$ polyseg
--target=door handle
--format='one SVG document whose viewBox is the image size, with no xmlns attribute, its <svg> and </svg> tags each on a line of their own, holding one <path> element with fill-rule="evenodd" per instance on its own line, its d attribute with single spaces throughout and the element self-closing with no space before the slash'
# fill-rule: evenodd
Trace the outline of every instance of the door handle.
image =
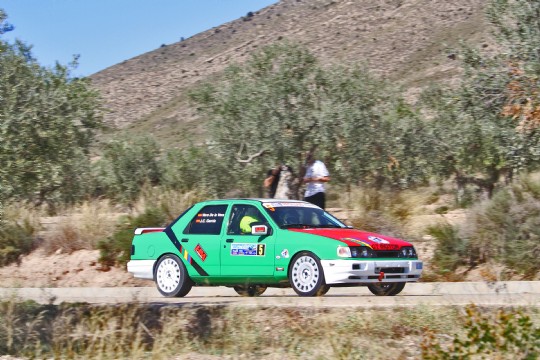
<svg viewBox="0 0 540 360">
<path fill-rule="evenodd" d="M 181 242 L 188 242 L 189 239 L 185 238 L 181 239 Z"/>
<path fill-rule="evenodd" d="M 234 239 L 226 239 L 227 244 L 228 243 L 230 243 L 234 242 Z"/>
</svg>

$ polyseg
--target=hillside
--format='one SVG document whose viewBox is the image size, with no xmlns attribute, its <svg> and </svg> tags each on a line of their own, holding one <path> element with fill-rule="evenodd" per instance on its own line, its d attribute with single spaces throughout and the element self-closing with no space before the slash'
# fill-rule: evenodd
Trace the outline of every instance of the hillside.
<svg viewBox="0 0 540 360">
<path fill-rule="evenodd" d="M 424 86 L 432 81 L 451 81 L 458 73 L 457 63 L 447 52 L 462 40 L 484 47 L 490 46 L 489 36 L 483 13 L 486 0 L 462 0 L 444 1 L 422 0 L 282 0 L 271 6 L 253 12 L 239 19 L 208 30 L 185 40 L 159 48 L 103 70 L 91 76 L 93 83 L 102 93 L 109 111 L 106 116 L 106 122 L 113 127 L 132 133 L 154 134 L 166 146 L 178 146 L 188 139 L 199 141 L 204 137 L 204 124 L 198 121 L 197 114 L 187 99 L 186 92 L 196 84 L 216 77 L 230 63 L 243 61 L 259 48 L 275 42 L 289 40 L 304 44 L 325 64 L 337 63 L 346 64 L 358 63 L 367 65 L 372 71 L 404 87 L 409 95 L 413 96 Z"/>
</svg>

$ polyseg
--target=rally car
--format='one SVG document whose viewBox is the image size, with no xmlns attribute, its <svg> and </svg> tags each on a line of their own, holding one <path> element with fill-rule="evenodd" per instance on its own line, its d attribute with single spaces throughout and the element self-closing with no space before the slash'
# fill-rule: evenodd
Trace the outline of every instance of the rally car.
<svg viewBox="0 0 540 360">
<path fill-rule="evenodd" d="M 200 202 L 192 206 L 165 228 L 136 228 L 131 250 L 131 258 L 127 265 L 128 271 L 138 278 L 154 280 L 161 295 L 168 297 L 181 297 L 187 295 L 194 285 L 217 285 L 233 287 L 237 293 L 243 296 L 259 296 L 269 287 L 292 287 L 299 296 L 321 296 L 328 292 L 330 287 L 347 286 L 367 286 L 373 294 L 391 296 L 400 293 L 407 282 L 417 282 L 421 276 L 423 264 L 418 258 L 415 249 L 409 242 L 373 233 L 361 231 L 348 226 L 326 211 L 308 202 L 292 200 L 260 199 L 227 199 Z"/>
</svg>

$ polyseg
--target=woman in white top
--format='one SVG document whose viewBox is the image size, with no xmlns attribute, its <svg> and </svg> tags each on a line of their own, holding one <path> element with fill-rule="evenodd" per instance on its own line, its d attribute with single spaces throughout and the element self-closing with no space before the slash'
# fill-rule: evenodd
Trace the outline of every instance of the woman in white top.
<svg viewBox="0 0 540 360">
<path fill-rule="evenodd" d="M 325 183 L 330 181 L 329 173 L 324 163 L 320 160 L 316 160 L 312 152 L 308 152 L 306 160 L 306 172 L 302 182 L 307 183 L 304 200 L 316 205 L 325 210 Z"/>
</svg>

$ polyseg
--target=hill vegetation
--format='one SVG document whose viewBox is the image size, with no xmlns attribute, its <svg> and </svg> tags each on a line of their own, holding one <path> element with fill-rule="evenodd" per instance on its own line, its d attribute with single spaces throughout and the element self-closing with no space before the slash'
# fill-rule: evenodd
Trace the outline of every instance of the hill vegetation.
<svg viewBox="0 0 540 360">
<path fill-rule="evenodd" d="M 246 62 L 254 52 L 266 46 L 282 42 L 293 42 L 303 46 L 323 65 L 359 65 L 388 80 L 395 87 L 405 86 L 407 99 L 416 97 L 421 89 L 433 81 L 453 82 L 461 72 L 459 64 L 455 60 L 455 49 L 463 42 L 480 46 L 487 50 L 495 50 L 495 44 L 490 34 L 490 26 L 484 15 L 485 0 L 458 0 L 443 2 L 424 0 L 386 0 L 374 2 L 369 0 L 283 0 L 263 9 L 256 9 L 240 19 L 219 26 L 173 44 L 156 44 L 157 49 L 98 72 L 90 77 L 94 85 L 103 95 L 108 112 L 105 116 L 106 123 L 134 135 L 151 133 L 166 147 L 184 147 L 188 142 L 203 143 L 207 134 L 205 122 L 189 102 L 187 93 L 201 82 L 217 78 L 227 66 Z"/>
<path fill-rule="evenodd" d="M 315 148 L 332 173 L 333 200 L 354 208 L 361 207 L 364 219 L 381 224 L 381 229 L 397 233 L 413 211 L 399 198 L 404 191 L 430 192 L 431 204 L 450 194 L 450 207 L 474 207 L 477 216 L 467 229 L 433 228 L 430 232 L 440 241 L 435 256 L 437 276 L 444 276 L 461 265 L 471 266 L 491 261 L 502 262 L 527 279 L 536 275 L 539 265 L 519 263 L 520 253 L 538 257 L 539 192 L 536 177 L 527 175 L 540 169 L 539 45 L 540 1 L 453 2 L 444 6 L 422 1 L 385 1 L 368 7 L 371 2 L 313 1 L 283 1 L 240 20 L 113 67 L 93 76 L 91 85 L 88 79 L 71 78 L 69 67 L 41 68 L 24 43 L 11 44 L 0 39 L 0 121 L 0 193 L 2 204 L 30 204 L 52 213 L 87 200 L 107 198 L 131 213 L 146 191 L 164 194 L 194 194 L 190 202 L 199 197 L 262 196 L 261 182 L 267 169 L 278 163 L 290 164 L 300 175 L 306 151 Z M 2 264 L 12 261 L 32 248 L 27 241 L 36 231 L 19 218 L 2 218 L 0 245 Z M 162 196 L 153 196 L 139 214 L 124 219 L 120 232 L 147 219 L 171 220 L 171 207 Z M 493 30 L 492 45 L 458 44 L 457 37 L 481 13 Z M 393 38 L 397 41 L 412 28 L 427 39 L 394 43 L 393 57 L 376 47 L 368 54 L 361 44 Z M 179 130 L 197 120 L 201 138 L 187 132 L 178 147 L 145 126 Z M 121 246 L 102 246 L 106 267 L 126 260 Z M 448 36 L 456 45 L 449 57 L 442 54 L 442 38 L 432 47 L 426 46 L 435 34 Z M 187 59 L 196 59 L 196 45 L 211 67 L 181 70 Z M 429 28 L 429 10 L 446 26 L 439 32 Z M 94 139 L 103 119 L 117 128 Z M 345 30 L 363 35 L 362 43 L 340 38 Z M 437 72 L 422 76 L 408 65 L 412 62 Z M 310 32 L 315 27 L 330 29 L 331 39 Z M 280 35 L 277 25 L 298 36 L 292 41 Z M 0 12 L 0 30 L 10 31 L 4 12 Z M 122 234 L 109 234 L 109 243 L 126 241 Z M 306 28 L 292 27 L 300 19 L 311 21 Z M 453 64 L 442 72 L 438 58 Z M 191 113 L 184 122 L 177 119 L 187 108 Z M 360 191 L 362 200 L 354 203 L 349 200 Z M 423 56 L 412 49 L 422 43 Z M 381 16 L 389 20 L 383 24 L 375 22 Z M 475 28 L 474 34 L 483 34 L 484 28 Z M 430 82 L 443 74 L 445 81 Z M 361 63 L 351 60 L 363 53 Z M 134 80 L 145 86 L 132 86 Z M 239 45 L 238 39 L 250 39 Z"/>
</svg>

